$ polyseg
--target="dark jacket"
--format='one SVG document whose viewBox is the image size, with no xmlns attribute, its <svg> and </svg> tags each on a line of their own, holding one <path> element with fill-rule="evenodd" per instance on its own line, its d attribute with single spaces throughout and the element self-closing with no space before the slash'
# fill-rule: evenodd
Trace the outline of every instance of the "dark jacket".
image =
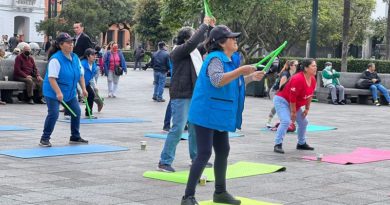
<svg viewBox="0 0 390 205">
<path fill-rule="evenodd" d="M 166 72 L 170 69 L 169 62 L 169 53 L 165 49 L 161 49 L 154 53 L 153 54 L 151 62 L 153 64 L 151 64 L 155 72 L 156 71 L 162 72 Z"/>
<path fill-rule="evenodd" d="M 73 49 L 73 51 L 78 57 L 82 57 L 84 54 L 85 50 L 89 48 L 93 48 L 93 43 L 91 41 L 89 36 L 84 33 L 81 33 L 78 39 L 75 43 L 75 45 Z"/>
<path fill-rule="evenodd" d="M 209 27 L 203 23 L 193 36 L 187 41 L 183 44 L 176 47 L 171 53 L 171 58 L 173 66 L 173 71 L 171 79 L 170 92 L 170 99 L 187 99 L 192 97 L 193 92 L 197 78 L 196 72 L 190 56 L 190 53 L 204 40 L 204 36 L 207 31 Z M 202 49 L 200 49 L 201 55 L 203 55 L 202 51 L 205 51 Z"/>
<path fill-rule="evenodd" d="M 381 80 L 376 71 L 375 71 L 371 73 L 371 72 L 367 70 L 363 72 L 361 76 L 362 79 L 367 79 L 371 81 L 373 80 L 371 79 L 376 79 L 378 80 L 374 83 L 377 84 L 381 82 Z"/>
<path fill-rule="evenodd" d="M 145 56 L 144 55 L 145 52 L 143 48 L 137 48 L 136 50 L 135 48 L 134 55 L 136 60 L 138 61 Z"/>
</svg>

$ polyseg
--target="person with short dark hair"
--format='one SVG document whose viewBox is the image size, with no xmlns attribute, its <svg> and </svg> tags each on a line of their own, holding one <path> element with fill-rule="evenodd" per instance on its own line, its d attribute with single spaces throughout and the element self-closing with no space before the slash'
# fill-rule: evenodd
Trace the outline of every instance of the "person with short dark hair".
<svg viewBox="0 0 390 205">
<path fill-rule="evenodd" d="M 165 42 L 164 43 L 163 41 L 158 43 L 158 51 L 153 54 L 152 59 L 152 65 L 154 72 L 154 91 L 152 99 L 157 102 L 165 102 L 165 99 L 163 99 L 163 95 L 165 84 L 166 77 L 167 73 L 170 68 L 170 59 L 169 54 L 167 50 Z"/>
<path fill-rule="evenodd" d="M 75 22 L 73 26 L 73 30 L 74 30 L 76 36 L 74 37 L 75 41 L 74 46 L 73 53 L 77 54 L 80 59 L 84 54 L 85 50 L 89 48 L 93 48 L 94 47 L 92 42 L 90 38 L 87 34 L 84 33 L 84 27 L 83 23 L 79 22 Z"/>
<path fill-rule="evenodd" d="M 45 104 L 45 101 L 41 98 L 43 97 L 42 92 L 42 86 L 43 80 L 36 65 L 34 60 L 31 56 L 31 48 L 27 43 L 22 50 L 24 51 L 15 58 L 14 71 L 14 79 L 17 81 L 24 82 L 26 86 L 27 95 L 29 104 L 34 104 L 34 90 L 37 90 L 37 94 L 36 98 L 40 104 Z"/>
<path fill-rule="evenodd" d="M 72 53 L 73 47 L 73 38 L 67 33 L 60 33 L 56 38 L 55 42 L 49 50 L 48 58 L 49 58 L 46 75 L 43 84 L 43 93 L 47 102 L 48 114 L 45 121 L 43 133 L 40 142 L 40 146 L 47 147 L 51 147 L 50 138 L 59 115 L 59 105 L 65 103 L 74 111 L 75 115 L 71 115 L 70 126 L 71 124 L 71 134 L 69 142 L 71 144 L 85 144 L 89 142 L 81 137 L 79 132 L 80 124 L 80 118 L 81 110 L 76 95 L 77 83 L 80 83 L 83 96 L 88 96 L 88 93 L 85 87 L 84 74 L 84 70 L 77 55 Z"/>
<path fill-rule="evenodd" d="M 141 69 L 141 63 L 145 53 L 145 51 L 142 47 L 142 45 L 139 45 L 138 48 L 137 47 L 134 52 L 134 56 L 135 62 L 134 69 L 135 71 L 138 67 L 140 71 Z"/>
<path fill-rule="evenodd" d="M 375 64 L 373 63 L 369 63 L 368 66 L 367 70 L 362 73 L 361 78 L 364 79 L 368 79 L 371 84 L 369 88 L 372 94 L 372 96 L 374 103 L 376 106 L 380 106 L 381 104 L 378 99 L 378 91 L 380 91 L 382 93 L 386 100 L 389 106 L 390 104 L 390 98 L 389 93 L 386 87 L 381 84 L 381 79 L 377 73 L 376 70 Z"/>
<path fill-rule="evenodd" d="M 339 80 L 340 76 L 340 73 L 336 71 L 336 70 L 332 68 L 332 63 L 330 62 L 326 62 L 325 64 L 325 68 L 322 72 L 322 78 L 323 84 L 325 88 L 329 88 L 330 94 L 331 92 L 332 103 L 335 105 L 345 105 L 344 98 L 344 92 L 345 88 L 341 85 Z M 338 96 L 337 98 L 337 91 L 339 95 Z"/>
<path fill-rule="evenodd" d="M 195 87 L 189 110 L 189 115 L 188 120 L 194 127 L 196 132 L 197 156 L 191 167 L 185 192 L 180 205 L 199 205 L 195 198 L 195 189 L 203 171 L 206 166 L 214 147 L 215 159 L 214 163 L 215 189 L 213 196 L 213 203 L 240 205 L 241 201 L 234 198 L 231 194 L 227 192 L 226 183 L 226 174 L 228 161 L 228 157 L 230 149 L 228 132 L 233 132 L 241 128 L 245 97 L 245 85 L 254 80 L 259 81 L 264 77 L 264 71 L 256 71 L 255 67 L 251 65 L 246 65 L 239 67 L 240 61 L 237 51 L 238 50 L 237 39 L 241 33 L 234 33 L 227 27 L 223 25 L 219 25 L 212 29 L 209 37 L 206 43 L 206 47 L 209 52 L 202 66 Z"/>
<path fill-rule="evenodd" d="M 95 89 L 97 90 L 95 81 L 94 77 L 96 73 L 97 67 L 95 60 L 96 60 L 96 53 L 97 53 L 94 49 L 90 48 L 87 48 L 85 52 L 84 57 L 81 61 L 81 65 L 83 66 L 84 72 L 84 78 L 86 89 L 88 93 L 87 100 L 88 106 L 85 110 L 85 114 L 86 118 L 91 118 L 96 119 L 97 117 L 92 114 L 95 96 Z M 87 110 L 89 106 L 90 110 Z"/>
<path fill-rule="evenodd" d="M 299 69 L 298 67 L 298 73 L 291 77 L 289 81 L 285 84 L 284 88 L 279 90 L 273 100 L 276 111 L 280 121 L 280 123 L 277 129 L 275 139 L 274 152 L 284 154 L 284 151 L 282 147 L 283 140 L 291 123 L 297 122 L 298 126 L 298 141 L 296 149 L 301 150 L 313 150 L 315 149 L 306 143 L 306 130 L 308 123 L 307 116 L 309 111 L 311 102 L 316 86 L 316 81 L 315 77 L 317 69 L 317 65 L 315 59 L 304 59 Z M 306 107 L 303 112 L 302 107 Z"/>
</svg>

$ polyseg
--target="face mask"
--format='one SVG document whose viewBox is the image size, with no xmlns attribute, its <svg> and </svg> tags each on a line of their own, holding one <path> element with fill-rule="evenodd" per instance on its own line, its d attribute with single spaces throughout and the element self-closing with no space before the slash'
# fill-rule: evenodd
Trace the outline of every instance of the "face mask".
<svg viewBox="0 0 390 205">
<path fill-rule="evenodd" d="M 331 66 L 326 66 L 325 69 L 331 69 L 333 67 Z"/>
<path fill-rule="evenodd" d="M 24 55 L 29 56 L 30 55 L 30 51 L 24 51 Z"/>
<path fill-rule="evenodd" d="M 112 48 L 115 53 L 118 49 L 118 47 L 114 47 Z"/>
</svg>

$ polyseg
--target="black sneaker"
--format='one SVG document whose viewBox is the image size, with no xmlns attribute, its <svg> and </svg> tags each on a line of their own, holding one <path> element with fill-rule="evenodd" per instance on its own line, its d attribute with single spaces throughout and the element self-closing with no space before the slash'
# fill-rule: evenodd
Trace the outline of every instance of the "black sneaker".
<svg viewBox="0 0 390 205">
<path fill-rule="evenodd" d="M 52 145 L 49 140 L 42 140 L 41 138 L 39 145 L 43 147 L 51 147 Z"/>
<path fill-rule="evenodd" d="M 167 100 L 163 99 L 157 99 L 157 102 L 165 102 Z"/>
<path fill-rule="evenodd" d="M 97 117 L 93 115 L 89 116 L 88 114 L 87 116 L 86 114 L 85 119 L 97 119 Z"/>
<path fill-rule="evenodd" d="M 157 101 L 157 98 L 156 97 L 152 97 L 153 100 L 156 101 Z"/>
<path fill-rule="evenodd" d="M 314 150 L 314 148 L 309 146 L 306 142 L 305 144 L 301 145 L 297 144 L 297 145 L 296 149 L 301 150 Z"/>
<path fill-rule="evenodd" d="M 336 101 L 332 101 L 333 106 L 334 105 L 338 105 L 339 103 L 335 100 Z"/>
<path fill-rule="evenodd" d="M 184 195 L 181 201 L 181 205 L 199 205 L 199 204 L 196 200 L 194 196 L 190 196 L 186 198 L 185 199 Z"/>
<path fill-rule="evenodd" d="M 69 143 L 70 144 L 88 144 L 88 140 L 84 140 L 84 139 L 80 137 L 78 138 L 72 138 L 71 136 Z"/>
<path fill-rule="evenodd" d="M 175 169 L 170 165 L 160 164 L 159 162 L 157 169 L 158 171 L 167 172 L 172 173 L 170 172 L 175 172 Z"/>
<path fill-rule="evenodd" d="M 345 105 L 345 102 L 343 101 L 339 101 L 338 104 L 341 105 Z"/>
<path fill-rule="evenodd" d="M 214 193 L 213 198 L 213 202 L 215 203 L 219 203 L 235 205 L 240 205 L 241 203 L 241 201 L 236 199 L 230 194 L 228 192 L 224 192 L 220 194 L 218 194 Z"/>
<path fill-rule="evenodd" d="M 274 147 L 274 152 L 278 153 L 283 154 L 285 153 L 282 147 L 282 144 L 276 144 Z"/>
<path fill-rule="evenodd" d="M 375 103 L 374 104 L 377 106 L 381 106 L 380 102 L 377 100 L 373 102 Z"/>
</svg>

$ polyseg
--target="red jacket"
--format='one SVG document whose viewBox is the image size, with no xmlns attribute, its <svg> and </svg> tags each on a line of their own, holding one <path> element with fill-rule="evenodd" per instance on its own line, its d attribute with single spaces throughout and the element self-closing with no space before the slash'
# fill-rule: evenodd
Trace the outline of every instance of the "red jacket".
<svg viewBox="0 0 390 205">
<path fill-rule="evenodd" d="M 28 76 L 36 77 L 40 76 L 39 72 L 37 68 L 34 60 L 32 57 L 24 55 L 25 54 L 21 53 L 15 58 L 14 71 L 14 77 L 25 78 Z"/>
</svg>

